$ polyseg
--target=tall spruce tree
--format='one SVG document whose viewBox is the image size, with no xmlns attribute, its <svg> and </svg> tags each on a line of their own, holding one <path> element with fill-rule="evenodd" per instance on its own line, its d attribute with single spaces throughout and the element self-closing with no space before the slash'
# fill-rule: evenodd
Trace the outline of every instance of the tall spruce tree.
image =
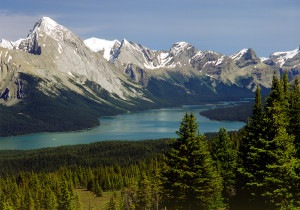
<svg viewBox="0 0 300 210">
<path fill-rule="evenodd" d="M 287 209 L 299 207 L 299 199 L 298 195 L 299 181 L 299 176 L 297 172 L 299 164 L 298 160 L 294 158 L 295 152 L 293 141 L 293 137 L 287 133 L 287 129 L 289 122 L 287 114 L 288 108 L 284 91 L 284 83 L 280 83 L 276 76 L 274 76 L 270 95 L 267 99 L 264 111 L 261 129 L 255 129 L 253 124 L 250 124 L 245 140 L 241 149 L 242 165 L 239 169 L 245 195 L 250 203 L 250 208 L 281 209 Z M 253 112 L 253 119 L 258 116 Z"/>
<path fill-rule="evenodd" d="M 145 172 L 143 170 L 141 176 L 141 182 L 140 180 L 139 187 L 137 193 L 137 209 L 150 209 L 151 207 L 151 188 L 150 183 Z"/>
<path fill-rule="evenodd" d="M 242 206 L 245 206 L 247 202 L 251 199 L 253 201 L 249 205 L 257 206 L 261 206 L 264 201 L 260 199 L 258 189 L 256 188 L 256 184 L 262 182 L 263 178 L 259 173 L 263 170 L 264 160 L 264 151 L 261 147 L 263 140 L 264 142 L 263 135 L 265 131 L 264 127 L 265 128 L 263 120 L 264 116 L 262 103 L 261 99 L 260 89 L 257 85 L 255 100 L 255 104 L 253 108 L 253 112 L 251 118 L 247 124 L 245 128 L 245 133 L 242 139 L 240 150 L 240 157 L 241 163 L 239 163 L 238 174 L 238 187 L 237 191 L 238 195 L 237 201 L 241 203 Z"/>
<path fill-rule="evenodd" d="M 289 83 L 288 73 L 289 72 L 285 71 L 281 78 L 281 80 L 283 91 L 283 97 L 287 100 L 289 97 L 290 84 Z"/>
<path fill-rule="evenodd" d="M 44 209 L 56 209 L 58 205 L 57 204 L 57 199 L 54 192 L 50 189 L 50 186 L 46 186 L 44 190 L 45 190 L 43 202 L 43 205 Z"/>
<path fill-rule="evenodd" d="M 293 88 L 290 95 L 290 121 L 288 129 L 289 133 L 294 135 L 295 137 L 294 143 L 296 148 L 296 153 L 299 160 L 300 158 L 300 94 L 299 81 L 297 77 L 295 80 L 295 82 Z"/>
<path fill-rule="evenodd" d="M 222 180 L 215 166 L 215 163 L 212 159 L 204 136 L 199 134 L 198 128 L 198 124 L 196 123 L 196 119 L 193 113 L 190 114 L 186 113 L 180 125 L 180 129 L 176 134 L 180 137 L 174 141 L 170 146 L 171 151 L 166 154 L 166 167 L 161 173 L 163 191 L 164 205 L 166 205 L 168 209 L 208 209 L 221 206 L 221 202 Z"/>
<path fill-rule="evenodd" d="M 220 128 L 219 132 L 216 138 L 212 140 L 211 150 L 212 158 L 217 162 L 218 168 L 218 169 L 223 180 L 223 197 L 224 197 L 227 204 L 228 205 L 231 197 L 232 198 L 234 196 L 235 192 L 235 187 L 237 163 L 237 151 L 235 148 L 234 142 L 232 142 L 225 128 Z"/>
</svg>

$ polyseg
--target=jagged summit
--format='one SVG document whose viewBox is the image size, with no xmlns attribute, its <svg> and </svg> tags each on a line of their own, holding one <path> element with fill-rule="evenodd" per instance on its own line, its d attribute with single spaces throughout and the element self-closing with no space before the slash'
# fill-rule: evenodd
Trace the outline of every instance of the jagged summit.
<svg viewBox="0 0 300 210">
<path fill-rule="evenodd" d="M 124 38 L 121 43 L 123 45 L 130 45 L 130 42 L 128 41 Z"/>
<path fill-rule="evenodd" d="M 40 19 L 35 23 L 33 28 L 30 32 L 27 37 L 29 37 L 33 34 L 37 32 L 42 31 L 48 34 L 48 35 L 55 30 L 58 30 L 58 27 L 61 28 L 63 27 L 56 22 L 50 18 L 48 17 L 43 17 Z"/>
<path fill-rule="evenodd" d="M 186 42 L 181 41 L 183 42 L 176 42 L 172 47 L 170 50 L 170 53 L 174 55 L 178 55 L 179 54 L 185 50 L 193 46 Z"/>
<path fill-rule="evenodd" d="M 26 39 L 24 39 L 22 38 L 14 42 L 13 41 L 9 41 L 4 39 L 0 39 L 0 47 L 6 48 L 9 49 L 20 49 L 18 48 L 28 51 L 32 50 L 31 49 L 29 46 L 30 44 L 28 43 L 33 42 L 35 41 L 31 40 L 37 38 L 36 33 L 42 31 L 49 35 L 53 34 L 53 31 L 57 30 L 58 31 L 62 29 L 67 30 L 62 26 L 60 25 L 50 18 L 48 17 L 43 17 L 37 21 L 34 25 L 33 29 L 31 30 L 30 31 Z"/>
<path fill-rule="evenodd" d="M 239 60 L 248 50 L 249 49 L 245 48 L 236 53 L 230 56 L 233 60 Z"/>
<path fill-rule="evenodd" d="M 59 24 L 52 19 L 48 17 L 43 17 L 37 21 L 34 27 L 34 29 L 38 27 L 41 27 L 43 24 L 43 26 L 49 28 L 47 29 L 52 30 L 59 25 Z"/>
</svg>

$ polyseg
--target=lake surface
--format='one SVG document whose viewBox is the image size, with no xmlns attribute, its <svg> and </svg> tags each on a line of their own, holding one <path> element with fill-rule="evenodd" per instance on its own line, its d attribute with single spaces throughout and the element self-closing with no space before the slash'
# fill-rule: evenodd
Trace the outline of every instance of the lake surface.
<svg viewBox="0 0 300 210">
<path fill-rule="evenodd" d="M 109 140 L 136 140 L 153 139 L 173 137 L 177 137 L 176 132 L 179 128 L 181 120 L 186 112 L 193 112 L 199 122 L 199 129 L 201 133 L 208 132 L 217 132 L 220 127 L 224 127 L 228 130 L 237 130 L 246 124 L 242 122 L 220 121 L 210 120 L 207 118 L 200 115 L 199 112 L 209 109 L 228 106 L 233 104 L 236 102 L 227 102 L 220 104 L 215 104 L 186 106 L 171 108 L 156 109 L 139 112 L 134 112 L 113 116 L 104 117 L 100 118 L 100 126 L 82 131 L 74 132 L 46 133 L 39 133 L 22 136 L 0 138 L 0 150 L 12 149 L 23 150 L 65 145 L 84 144 L 100 141 Z"/>
</svg>

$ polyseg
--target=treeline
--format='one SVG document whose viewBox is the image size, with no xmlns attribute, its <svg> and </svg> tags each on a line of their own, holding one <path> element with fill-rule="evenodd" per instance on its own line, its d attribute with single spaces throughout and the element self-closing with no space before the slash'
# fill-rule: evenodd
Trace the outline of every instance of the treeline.
<svg viewBox="0 0 300 210">
<path fill-rule="evenodd" d="M 246 102 L 244 103 L 243 103 L 230 107 L 219 108 L 207 110 L 200 112 L 200 114 L 210 119 L 214 120 L 223 121 L 223 120 L 230 121 L 240 121 L 247 122 L 248 117 L 251 115 L 253 106 L 255 104 L 252 102 Z"/>
<path fill-rule="evenodd" d="M 0 150 L 0 175 L 18 175 L 21 171 L 48 172 L 52 172 L 57 170 L 61 167 L 65 166 L 71 169 L 80 167 L 87 168 L 93 168 L 101 166 L 105 166 L 118 165 L 122 167 L 137 164 L 142 161 L 149 161 L 156 157 L 164 151 L 168 150 L 167 142 L 171 139 L 162 139 L 158 140 L 130 141 L 105 141 L 81 145 L 63 146 L 52 148 L 46 148 L 26 151 L 24 150 L 20 151 L 8 150 Z"/>
<path fill-rule="evenodd" d="M 147 162 L 141 160 L 139 164 L 134 164 L 124 167 L 118 165 L 93 168 L 86 168 L 78 167 L 72 170 L 64 167 L 55 172 L 47 173 L 21 172 L 16 176 L 5 176 L 0 179 L 0 209 L 76 209 L 80 209 L 79 195 L 75 193 L 74 189 L 86 189 L 95 193 L 96 196 L 101 197 L 104 191 L 115 190 L 122 190 L 120 200 L 115 200 L 113 195 L 111 205 L 125 209 L 129 209 L 141 207 L 142 209 L 143 204 L 138 204 L 141 200 L 138 196 L 144 196 L 143 193 L 137 193 L 141 189 L 140 184 L 147 180 L 147 187 L 151 188 L 151 196 L 156 196 L 155 202 L 157 206 L 160 201 L 158 179 L 159 181 L 159 171 L 161 167 L 161 163 L 156 157 Z"/>
<path fill-rule="evenodd" d="M 7 176 L 3 178 L 0 178 L 0 209 L 4 210 L 27 209 L 31 210 L 36 209 L 80 209 L 80 205 L 78 195 L 74 192 L 74 188 L 71 175 L 67 170 L 63 169 L 59 171 L 54 173 L 42 173 L 38 174 L 34 173 L 21 173 L 16 177 Z"/>
</svg>

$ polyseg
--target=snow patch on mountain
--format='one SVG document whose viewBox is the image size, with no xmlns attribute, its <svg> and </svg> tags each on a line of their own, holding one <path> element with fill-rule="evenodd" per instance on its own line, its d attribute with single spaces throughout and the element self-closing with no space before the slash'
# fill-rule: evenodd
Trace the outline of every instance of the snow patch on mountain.
<svg viewBox="0 0 300 210">
<path fill-rule="evenodd" d="M 261 57 L 260 59 L 262 63 L 263 62 L 269 59 L 265 57 Z"/>
<path fill-rule="evenodd" d="M 8 64 L 12 58 L 12 56 L 10 54 L 8 58 Z"/>
<path fill-rule="evenodd" d="M 240 58 L 249 50 L 245 48 L 241 50 L 237 53 L 235 53 L 235 54 L 230 56 L 231 59 L 235 60 L 235 61 L 240 59 Z"/>
<path fill-rule="evenodd" d="M 19 45 L 24 39 L 20 39 L 14 42 L 3 39 L 1 39 L 0 42 L 0 47 L 1 47 L 9 49 L 18 49 Z"/>
<path fill-rule="evenodd" d="M 190 47 L 190 44 L 186 42 L 179 42 L 175 43 L 172 47 L 170 51 L 171 53 L 172 54 L 176 56 L 182 52 L 189 47 Z"/>
<path fill-rule="evenodd" d="M 222 58 L 219 58 L 215 65 L 217 66 L 218 65 L 222 64 L 224 60 L 225 56 L 224 55 L 220 57 Z"/>
<path fill-rule="evenodd" d="M 93 52 L 96 52 L 103 51 L 103 55 L 106 60 L 111 60 L 113 55 L 111 54 L 112 50 L 116 43 L 120 45 L 121 43 L 117 40 L 110 41 L 108 40 L 96 38 L 93 37 L 93 38 L 86 39 L 84 42 Z"/>
<path fill-rule="evenodd" d="M 0 47 L 9 49 L 13 49 L 12 43 L 10 41 L 3 39 L 1 39 L 0 42 Z"/>
<path fill-rule="evenodd" d="M 161 52 L 159 56 L 160 65 L 162 66 L 162 67 L 167 65 L 172 59 L 172 57 L 171 57 L 169 52 Z"/>
<path fill-rule="evenodd" d="M 195 54 L 192 58 L 192 60 L 198 59 L 203 57 L 205 54 L 203 51 L 199 51 L 199 52 Z"/>
<path fill-rule="evenodd" d="M 297 55 L 300 51 L 300 49 L 298 48 L 296 49 L 291 51 L 281 52 L 276 52 L 270 55 L 272 56 L 269 57 L 273 58 L 277 59 L 277 60 L 280 65 L 280 67 L 284 65 L 287 60 L 292 58 Z"/>
</svg>

